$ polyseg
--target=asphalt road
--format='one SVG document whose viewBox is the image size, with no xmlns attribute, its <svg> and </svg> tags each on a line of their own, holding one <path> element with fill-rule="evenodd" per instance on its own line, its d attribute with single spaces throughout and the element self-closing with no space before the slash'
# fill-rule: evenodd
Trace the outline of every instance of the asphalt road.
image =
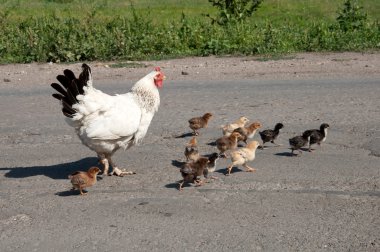
<svg viewBox="0 0 380 252">
<path fill-rule="evenodd" d="M 88 190 L 90 194 L 82 197 L 69 192 L 70 184 L 67 175 L 77 170 L 86 170 L 97 163 L 94 153 L 82 146 L 73 131 L 64 121 L 58 104 L 51 96 L 51 87 L 0 87 L 0 230 L 0 251 L 314 251 L 380 251 L 380 133 L 379 129 L 380 107 L 380 79 L 363 79 L 270 80 L 218 81 L 167 81 L 161 93 L 161 105 L 142 144 L 126 152 L 120 151 L 115 155 L 115 161 L 124 167 L 136 171 L 136 175 L 125 177 L 105 177 Z M 199 139 L 201 154 L 209 154 L 217 150 L 211 143 L 221 135 L 220 125 L 234 120 L 243 115 L 254 121 L 261 121 L 263 129 L 272 128 L 278 121 L 286 125 L 277 140 L 284 146 L 258 150 L 256 159 L 249 164 L 257 169 L 257 173 L 247 173 L 235 167 L 230 177 L 222 175 L 230 160 L 219 160 L 216 175 L 219 179 L 200 187 L 188 186 L 180 193 L 176 188 L 180 175 L 178 166 L 184 161 L 183 150 L 189 139 L 187 119 L 210 111 L 215 115 L 207 129 L 202 130 Z M 313 153 L 305 153 L 300 157 L 289 157 L 288 139 L 307 129 L 317 128 L 325 122 L 331 125 L 326 142 Z M 124 93 L 133 83 L 101 83 L 96 86 L 109 93 Z"/>
</svg>

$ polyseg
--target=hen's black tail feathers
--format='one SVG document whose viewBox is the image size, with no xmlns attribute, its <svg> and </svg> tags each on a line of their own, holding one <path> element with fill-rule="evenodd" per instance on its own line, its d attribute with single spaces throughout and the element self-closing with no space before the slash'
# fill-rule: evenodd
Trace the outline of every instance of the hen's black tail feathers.
<svg viewBox="0 0 380 252">
<path fill-rule="evenodd" d="M 86 64 L 82 64 L 82 72 L 77 79 L 75 75 L 71 70 L 67 69 L 63 71 L 64 75 L 59 75 L 56 77 L 60 84 L 56 83 L 52 83 L 51 86 L 59 93 L 55 93 L 51 96 L 61 101 L 63 106 L 62 110 L 63 114 L 67 117 L 72 118 L 76 112 L 72 107 L 72 105 L 78 103 L 76 96 L 80 94 L 84 94 L 84 86 L 87 86 L 87 82 L 91 79 L 91 68 Z"/>
</svg>

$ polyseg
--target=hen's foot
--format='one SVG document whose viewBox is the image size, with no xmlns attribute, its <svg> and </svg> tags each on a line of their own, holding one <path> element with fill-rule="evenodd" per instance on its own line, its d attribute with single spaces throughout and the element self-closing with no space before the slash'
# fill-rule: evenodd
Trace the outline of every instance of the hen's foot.
<svg viewBox="0 0 380 252">
<path fill-rule="evenodd" d="M 114 167 L 113 171 L 109 174 L 110 176 L 113 175 L 122 177 L 126 175 L 132 175 L 137 173 L 132 171 L 128 171 L 125 169 L 120 169 L 116 167 Z"/>
</svg>

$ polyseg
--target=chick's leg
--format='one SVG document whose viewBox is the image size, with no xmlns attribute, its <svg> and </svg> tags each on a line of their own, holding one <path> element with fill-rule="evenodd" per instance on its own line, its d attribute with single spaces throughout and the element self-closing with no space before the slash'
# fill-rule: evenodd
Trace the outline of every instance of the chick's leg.
<svg viewBox="0 0 380 252">
<path fill-rule="evenodd" d="M 234 165 L 234 163 L 232 163 L 228 168 L 227 166 L 227 171 L 225 175 L 228 176 L 229 176 L 231 172 Z"/>
<path fill-rule="evenodd" d="M 250 172 L 254 172 L 257 170 L 255 168 L 251 167 L 246 164 L 243 164 L 243 168 L 244 166 L 247 170 L 245 171 Z"/>
<path fill-rule="evenodd" d="M 183 189 L 184 180 L 183 179 L 180 183 L 179 181 L 179 189 L 178 187 L 179 191 L 180 191 L 184 190 Z"/>
<path fill-rule="evenodd" d="M 309 152 L 313 152 L 314 149 L 311 148 L 311 144 L 309 144 L 308 152 L 309 150 Z"/>
<path fill-rule="evenodd" d="M 114 175 L 122 177 L 126 175 L 130 175 L 135 174 L 137 173 L 132 171 L 128 171 L 125 169 L 121 169 L 117 167 L 117 166 L 112 160 L 110 155 L 108 155 L 107 158 L 109 162 L 113 168 L 113 171 L 108 175 Z"/>
<path fill-rule="evenodd" d="M 275 143 L 273 139 L 271 142 L 271 143 L 275 145 L 277 147 L 282 146 L 282 144 Z"/>
<path fill-rule="evenodd" d="M 265 145 L 266 142 L 263 141 L 262 145 L 258 146 L 260 147 L 258 148 L 263 150 L 267 148 Z"/>
<path fill-rule="evenodd" d="M 204 181 L 202 180 L 195 180 L 195 183 L 196 187 L 202 186 L 204 183 Z"/>
<path fill-rule="evenodd" d="M 87 195 L 87 192 L 83 192 L 83 191 L 82 187 L 79 187 L 80 195 L 83 195 L 81 196 L 86 195 Z"/>
</svg>

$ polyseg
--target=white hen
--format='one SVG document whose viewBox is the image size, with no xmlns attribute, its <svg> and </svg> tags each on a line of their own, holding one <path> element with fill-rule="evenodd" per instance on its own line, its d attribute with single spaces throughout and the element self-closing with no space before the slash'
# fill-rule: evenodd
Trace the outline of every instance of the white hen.
<svg viewBox="0 0 380 252">
<path fill-rule="evenodd" d="M 51 86 L 60 93 L 53 94 L 53 96 L 61 101 L 63 107 L 62 111 L 66 118 L 67 123 L 74 128 L 82 143 L 97 153 L 100 161 L 104 167 L 103 174 L 108 174 L 109 166 L 113 166 L 113 172 L 108 175 L 114 174 L 121 176 L 128 174 L 133 174 L 133 172 L 122 170 L 111 159 L 112 155 L 120 148 L 125 150 L 141 141 L 146 134 L 152 119 L 160 104 L 160 99 L 158 88 L 162 87 L 165 77 L 158 67 L 152 72 L 141 79 L 131 88 L 130 92 L 124 94 L 111 96 L 96 89 L 92 86 L 91 68 L 87 65 L 83 63 L 82 68 L 82 72 L 77 79 L 73 72 L 69 69 L 64 70 L 64 75 L 58 75 L 57 80 L 62 84 L 52 83 Z"/>
</svg>

